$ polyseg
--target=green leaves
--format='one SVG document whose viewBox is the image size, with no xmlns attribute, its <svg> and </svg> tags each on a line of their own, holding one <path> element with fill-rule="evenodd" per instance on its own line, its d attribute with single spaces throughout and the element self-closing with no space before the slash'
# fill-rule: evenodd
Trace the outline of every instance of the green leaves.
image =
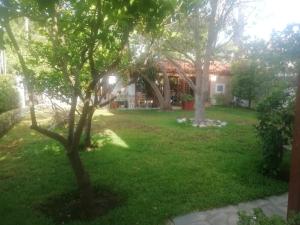
<svg viewBox="0 0 300 225">
<path fill-rule="evenodd" d="M 0 50 L 6 49 L 5 48 L 4 45 L 5 47 L 4 36 L 4 31 L 0 26 Z"/>
<path fill-rule="evenodd" d="M 292 136 L 294 116 L 294 103 L 295 99 L 294 93 L 290 90 L 276 90 L 269 96 L 257 106 L 259 124 L 256 126 L 257 130 L 262 142 L 263 149 L 262 172 L 265 174 L 272 176 L 277 176 L 278 174 L 284 152 L 284 146 L 290 144 Z"/>
<path fill-rule="evenodd" d="M 287 218 L 289 219 L 287 221 L 280 217 L 276 215 L 270 217 L 265 215 L 265 213 L 259 208 L 257 208 L 253 210 L 253 214 L 250 215 L 244 212 L 239 212 L 239 218 L 238 225 L 295 225 L 299 224 L 300 220 L 300 215 L 298 214 L 291 218 Z"/>
<path fill-rule="evenodd" d="M 241 61 L 233 65 L 232 70 L 233 77 L 232 86 L 232 92 L 234 96 L 240 99 L 253 100 L 257 98 L 258 88 L 260 88 L 259 85 L 259 76 L 258 67 L 256 63 L 252 61 Z"/>
<path fill-rule="evenodd" d="M 26 57 L 27 67 L 36 72 L 31 77 L 31 83 L 35 83 L 35 91 L 52 93 L 50 95 L 63 95 L 68 98 L 73 87 L 70 80 L 76 78 L 79 82 L 79 87 L 83 93 L 93 79 L 92 71 L 97 74 L 104 74 L 113 64 L 115 70 L 123 69 L 126 63 L 128 66 L 129 49 L 124 47 L 127 45 L 129 34 L 135 29 L 142 33 L 158 30 L 163 19 L 172 11 L 175 6 L 176 0 L 151 0 L 147 1 L 139 0 L 86 0 L 82 1 L 74 0 L 53 0 L 49 1 L 37 0 L 25 0 L 21 2 L 17 1 L 5 1 L 5 7 L 0 7 L 1 10 L 5 10 L 8 14 L 8 19 L 11 19 L 13 15 L 21 16 L 21 22 L 24 17 L 30 18 L 30 30 L 28 34 L 30 38 L 24 38 L 19 28 L 13 29 L 22 52 Z M 0 28 L 0 49 L 4 46 L 3 31 Z"/>
<path fill-rule="evenodd" d="M 15 83 L 14 79 L 10 76 L 0 76 L 0 113 L 13 109 L 18 107 L 19 101 L 19 95 L 15 87 Z"/>
</svg>

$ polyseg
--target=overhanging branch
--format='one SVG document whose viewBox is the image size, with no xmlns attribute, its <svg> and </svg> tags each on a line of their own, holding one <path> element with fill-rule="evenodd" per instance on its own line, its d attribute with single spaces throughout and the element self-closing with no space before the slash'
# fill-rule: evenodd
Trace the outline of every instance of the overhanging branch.
<svg viewBox="0 0 300 225">
<path fill-rule="evenodd" d="M 166 58 L 174 65 L 177 72 L 179 76 L 187 82 L 193 91 L 195 91 L 196 88 L 194 83 L 187 75 L 183 70 L 179 64 L 174 61 L 174 60 L 169 57 Z"/>
<path fill-rule="evenodd" d="M 66 149 L 67 145 L 67 142 L 66 138 L 65 138 L 61 135 L 59 134 L 44 128 L 37 126 L 31 126 L 32 129 L 44 135 L 57 141 L 62 144 Z"/>
</svg>

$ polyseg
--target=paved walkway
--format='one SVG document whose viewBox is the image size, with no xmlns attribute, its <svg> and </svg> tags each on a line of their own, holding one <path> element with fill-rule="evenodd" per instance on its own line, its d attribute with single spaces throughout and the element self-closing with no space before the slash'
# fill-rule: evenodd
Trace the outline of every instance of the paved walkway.
<svg viewBox="0 0 300 225">
<path fill-rule="evenodd" d="M 279 196 L 275 196 L 267 198 L 239 204 L 237 205 L 232 205 L 222 208 L 214 209 L 206 211 L 199 212 L 195 212 L 182 216 L 177 217 L 167 222 L 167 225 L 236 225 L 238 220 L 238 211 L 252 212 L 252 209 L 256 208 L 260 208 L 264 211 L 267 216 L 275 215 L 275 214 L 285 218 L 287 209 L 287 199 L 288 195 L 286 194 Z"/>
</svg>

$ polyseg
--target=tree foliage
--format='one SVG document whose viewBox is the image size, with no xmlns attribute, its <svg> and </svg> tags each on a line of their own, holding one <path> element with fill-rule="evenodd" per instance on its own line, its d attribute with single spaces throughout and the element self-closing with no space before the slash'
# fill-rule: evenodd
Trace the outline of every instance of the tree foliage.
<svg viewBox="0 0 300 225">
<path fill-rule="evenodd" d="M 19 105 L 19 95 L 15 85 L 15 80 L 10 76 L 0 76 L 0 113 L 2 113 L 9 110 L 17 108 Z"/>
<path fill-rule="evenodd" d="M 91 98 L 97 94 L 97 85 L 102 78 L 119 69 L 121 65 L 127 62 L 128 50 L 127 46 L 130 33 L 138 27 L 140 32 L 146 32 L 158 28 L 159 23 L 172 8 L 172 0 L 161 1 L 155 0 L 146 1 L 130 0 L 126 1 L 114 0 L 110 1 L 92 0 L 81 1 L 71 0 L 36 1 L 32 0 L 21 1 L 10 1 L 2 0 L 0 6 L 0 15 L 1 29 L 5 31 L 10 43 L 18 57 L 28 90 L 30 102 L 30 110 L 33 129 L 59 142 L 64 147 L 79 188 L 83 212 L 83 216 L 90 216 L 94 211 L 94 206 L 93 190 L 89 176 L 84 167 L 79 154 L 79 143 L 85 125 L 91 122 L 96 98 Z M 59 96 L 69 104 L 67 128 L 64 135 L 46 129 L 39 124 L 35 113 L 33 98 L 36 91 L 45 92 L 54 97 Z M 23 18 L 30 18 L 34 25 L 34 36 L 28 34 L 24 48 L 28 49 L 29 55 L 25 55 L 10 23 L 18 17 Z"/>
<path fill-rule="evenodd" d="M 299 224 L 300 220 L 300 215 L 297 215 L 292 218 L 287 219 L 289 220 L 284 220 L 284 219 L 280 217 L 275 215 L 275 216 L 268 217 L 262 210 L 263 209 L 257 208 L 259 209 L 254 209 L 252 214 L 250 214 L 250 215 L 244 212 L 239 212 L 239 218 L 238 225 L 295 225 Z"/>
<path fill-rule="evenodd" d="M 260 84 L 262 84 L 261 82 L 264 75 L 260 73 L 257 63 L 253 61 L 248 61 L 244 60 L 236 63 L 232 66 L 232 71 L 231 71 L 233 76 L 232 85 L 232 94 L 240 100 L 245 99 L 243 100 L 248 100 L 249 104 L 249 108 L 251 108 L 251 102 L 254 100 L 258 99 L 259 92 L 260 88 L 262 88 Z"/>
<path fill-rule="evenodd" d="M 263 173 L 273 176 L 278 175 L 284 152 L 286 146 L 291 144 L 293 130 L 295 95 L 295 88 L 293 84 L 287 87 L 276 90 L 259 104 L 258 109 L 257 107 L 259 123 L 257 127 L 258 133 L 262 140 L 263 156 Z M 300 54 L 299 50 L 300 44 L 300 36 L 299 25 L 290 25 L 281 32 L 274 33 L 268 47 L 269 50 L 272 50 L 271 60 L 266 60 L 266 63 L 270 63 L 275 58 L 277 63 L 274 67 L 278 68 L 278 64 L 281 69 L 277 70 L 277 76 L 285 78 L 286 77 L 295 79 L 297 74 L 299 74 L 299 64 Z"/>
<path fill-rule="evenodd" d="M 277 90 L 260 103 L 257 108 L 259 124 L 257 126 L 257 130 L 262 142 L 263 156 L 262 167 L 262 171 L 264 174 L 276 177 L 280 171 L 279 170 L 283 157 L 284 153 L 287 148 L 285 148 L 291 144 L 292 133 L 293 129 L 292 125 L 294 120 L 294 102 L 295 98 L 294 94 L 288 91 Z"/>
</svg>

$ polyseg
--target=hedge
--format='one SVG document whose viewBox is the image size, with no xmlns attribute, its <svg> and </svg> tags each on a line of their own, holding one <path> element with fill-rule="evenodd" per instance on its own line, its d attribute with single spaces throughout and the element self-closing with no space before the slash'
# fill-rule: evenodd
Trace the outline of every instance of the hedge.
<svg viewBox="0 0 300 225">
<path fill-rule="evenodd" d="M 23 116 L 23 112 L 22 109 L 13 109 L 15 110 L 11 110 L 4 113 L 0 114 L 0 137 L 1 137 L 8 132 L 9 129 L 13 127 L 13 125 L 20 121 L 21 120 Z"/>
<path fill-rule="evenodd" d="M 7 75 L 3 76 L 0 76 L 0 113 L 3 113 L 10 110 L 15 109 L 19 107 L 19 95 L 17 90 L 15 86 L 15 82 L 16 82 L 13 76 Z"/>
</svg>

